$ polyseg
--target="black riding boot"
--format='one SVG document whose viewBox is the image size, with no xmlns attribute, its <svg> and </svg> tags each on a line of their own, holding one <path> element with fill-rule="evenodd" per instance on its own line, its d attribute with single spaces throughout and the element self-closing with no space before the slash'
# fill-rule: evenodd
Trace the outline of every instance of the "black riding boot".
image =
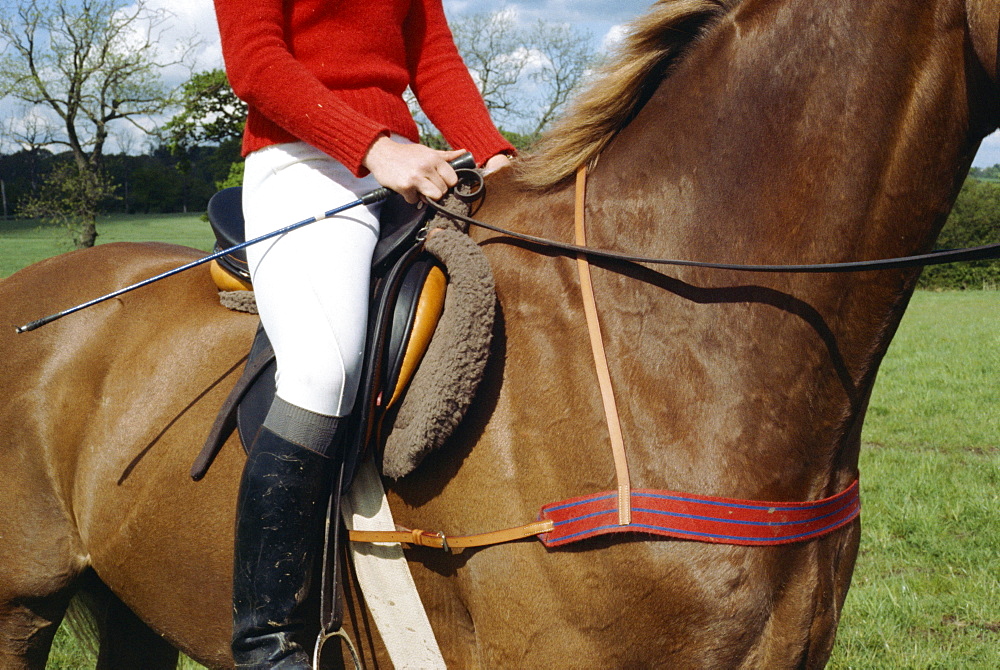
<svg viewBox="0 0 1000 670">
<path fill-rule="evenodd" d="M 304 627 L 300 607 L 308 592 L 310 577 L 320 539 L 322 517 L 329 488 L 329 459 L 318 453 L 288 441 L 264 426 L 256 436 L 244 469 L 237 506 L 233 604 L 234 620 L 232 651 L 237 668 L 259 670 L 306 670 L 311 668 L 311 659 L 300 638 Z"/>
</svg>

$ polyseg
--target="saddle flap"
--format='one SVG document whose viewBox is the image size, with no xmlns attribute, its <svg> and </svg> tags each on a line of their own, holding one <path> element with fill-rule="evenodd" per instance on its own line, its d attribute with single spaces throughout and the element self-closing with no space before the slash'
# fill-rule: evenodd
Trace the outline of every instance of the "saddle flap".
<svg viewBox="0 0 1000 670">
<path fill-rule="evenodd" d="M 398 259 L 405 251 L 413 245 L 429 214 L 428 208 L 408 203 L 400 194 L 393 193 L 383 202 L 380 214 L 380 230 L 379 239 L 373 252 L 372 265 L 373 274 L 377 276 L 387 272 L 391 263 Z"/>
<path fill-rule="evenodd" d="M 400 396 L 428 345 L 443 307 L 444 275 L 434 259 L 416 245 L 396 263 L 385 277 L 377 278 L 373 300 L 365 360 L 356 408 L 352 415 L 349 433 L 353 433 L 345 477 L 345 489 L 360 455 L 351 453 L 366 446 L 374 429 L 369 424 L 384 417 L 388 399 Z M 263 328 L 258 328 L 244 371 L 221 410 L 192 474 L 197 480 L 203 476 L 214 454 L 237 426 L 245 448 L 250 444 L 263 422 L 276 392 L 276 364 L 274 352 Z M 415 329 L 421 334 L 417 338 L 410 335 Z M 422 349 L 415 352 L 411 344 Z M 423 321 L 417 325 L 418 315 Z"/>
</svg>

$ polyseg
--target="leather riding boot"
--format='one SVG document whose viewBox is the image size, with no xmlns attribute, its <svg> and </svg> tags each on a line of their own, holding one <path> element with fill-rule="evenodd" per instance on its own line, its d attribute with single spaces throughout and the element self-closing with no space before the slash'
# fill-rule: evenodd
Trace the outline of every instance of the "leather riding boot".
<svg viewBox="0 0 1000 670">
<path fill-rule="evenodd" d="M 304 628 L 301 606 L 309 590 L 310 576 L 319 544 L 329 478 L 330 459 L 285 439 L 263 426 L 255 439 L 243 472 L 237 507 L 233 602 L 234 624 L 232 647 L 236 668 L 259 670 L 306 670 L 311 668 L 311 660 L 300 639 Z"/>
</svg>

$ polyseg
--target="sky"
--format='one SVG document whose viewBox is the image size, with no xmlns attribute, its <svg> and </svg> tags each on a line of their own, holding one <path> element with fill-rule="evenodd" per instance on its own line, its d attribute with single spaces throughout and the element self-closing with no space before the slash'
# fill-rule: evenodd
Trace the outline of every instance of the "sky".
<svg viewBox="0 0 1000 670">
<path fill-rule="evenodd" d="M 614 44 L 623 32 L 625 24 L 645 12 L 653 0 L 442 0 L 447 16 L 453 20 L 465 15 L 498 11 L 502 9 L 515 12 L 519 20 L 530 23 L 540 18 L 548 22 L 569 24 L 575 28 L 589 34 L 595 49 L 605 50 Z M 204 0 L 147 0 L 152 7 L 168 9 L 174 16 L 174 29 L 163 39 L 163 49 L 168 50 L 173 48 L 171 40 L 181 41 L 197 35 L 198 44 L 193 53 L 195 72 L 223 66 L 212 1 Z M 1000 163 L 1000 133 L 996 133 L 985 140 L 974 162 L 975 166 L 990 166 Z M 164 72 L 167 84 L 178 85 L 188 78 L 190 72 L 180 66 Z M 0 115 L 5 116 L 11 113 L 8 105 L 0 103 Z"/>
<path fill-rule="evenodd" d="M 494 12 L 503 9 L 514 10 L 521 21 L 532 22 L 538 19 L 558 23 L 567 23 L 591 36 L 595 48 L 605 50 L 619 39 L 627 23 L 644 13 L 652 0 L 443 0 L 446 14 L 450 20 L 469 14 Z M 204 42 L 199 52 L 199 69 L 222 66 L 221 51 L 211 3 L 201 0 L 152 0 L 152 2 L 170 9 L 177 15 L 178 19 L 202 36 Z M 973 163 L 975 166 L 986 167 L 1000 163 L 1000 131 L 985 139 Z"/>
<path fill-rule="evenodd" d="M 473 14 L 489 13 L 505 9 L 516 13 L 519 20 L 529 23 L 542 19 L 548 22 L 568 24 L 590 35 L 595 48 L 603 48 L 620 35 L 624 24 L 645 12 L 653 0 L 443 0 L 445 11 L 450 20 Z M 200 69 L 221 67 L 222 61 L 212 4 L 204 0 L 149 0 L 152 5 L 168 9 L 175 14 L 178 24 L 201 35 L 203 43 L 198 51 Z"/>
</svg>

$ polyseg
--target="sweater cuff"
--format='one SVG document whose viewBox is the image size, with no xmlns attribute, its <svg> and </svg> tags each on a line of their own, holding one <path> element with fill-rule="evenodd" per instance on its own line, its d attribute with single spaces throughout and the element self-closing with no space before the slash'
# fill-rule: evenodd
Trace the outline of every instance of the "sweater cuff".
<svg viewBox="0 0 1000 670">
<path fill-rule="evenodd" d="M 363 164 L 364 159 L 373 143 L 381 136 L 391 136 L 391 130 L 386 126 L 371 121 L 364 123 L 335 124 L 331 127 L 324 127 L 320 126 L 315 128 L 318 148 L 331 155 L 345 166 L 357 177 L 367 176 L 369 172 Z"/>
<path fill-rule="evenodd" d="M 446 138 L 451 146 L 456 149 L 464 149 L 470 151 L 476 159 L 477 165 L 481 166 L 492 157 L 500 153 L 508 153 L 515 156 L 518 151 L 499 132 L 488 117 L 484 120 L 469 118 L 449 128 L 449 132 Z"/>
</svg>

